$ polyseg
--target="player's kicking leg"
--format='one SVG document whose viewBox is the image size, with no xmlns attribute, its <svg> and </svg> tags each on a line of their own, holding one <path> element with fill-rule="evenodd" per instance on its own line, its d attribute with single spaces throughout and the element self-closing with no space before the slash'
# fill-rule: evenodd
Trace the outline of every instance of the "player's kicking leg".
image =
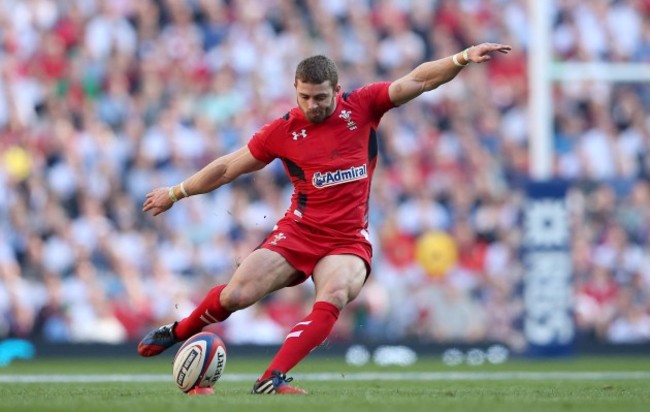
<svg viewBox="0 0 650 412">
<path fill-rule="evenodd" d="M 173 323 L 161 326 L 149 332 L 140 342 L 137 349 L 139 354 L 144 357 L 148 357 L 155 356 L 161 353 L 178 342 L 174 334 L 174 329 L 178 322 Z"/>
<path fill-rule="evenodd" d="M 218 285 L 211 289 L 202 301 L 189 316 L 178 322 L 161 326 L 149 332 L 138 345 L 138 352 L 141 356 L 149 357 L 158 355 L 176 343 L 186 340 L 210 324 L 224 321 L 235 311 L 245 308 L 255 303 L 269 293 L 291 284 L 296 278 L 296 271 L 281 255 L 276 252 L 266 249 L 257 249 L 244 259 L 227 285 Z M 264 268 L 264 272 L 260 272 L 260 268 Z"/>
</svg>

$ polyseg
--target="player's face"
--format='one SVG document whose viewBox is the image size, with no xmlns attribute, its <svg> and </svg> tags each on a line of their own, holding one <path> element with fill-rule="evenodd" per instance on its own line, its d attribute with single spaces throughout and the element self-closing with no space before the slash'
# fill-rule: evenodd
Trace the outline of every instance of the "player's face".
<svg viewBox="0 0 650 412">
<path fill-rule="evenodd" d="M 297 103 L 309 122 L 318 123 L 323 121 L 334 112 L 336 106 L 336 102 L 335 98 L 340 89 L 340 85 L 332 86 L 329 80 L 319 84 L 315 84 L 307 83 L 297 80 L 295 84 L 297 95 Z"/>
</svg>

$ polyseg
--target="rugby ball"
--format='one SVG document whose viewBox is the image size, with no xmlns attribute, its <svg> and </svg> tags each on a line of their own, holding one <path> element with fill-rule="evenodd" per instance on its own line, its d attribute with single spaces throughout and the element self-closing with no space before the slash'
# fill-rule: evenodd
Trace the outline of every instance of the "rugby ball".
<svg viewBox="0 0 650 412">
<path fill-rule="evenodd" d="M 222 375 L 226 364 L 226 348 L 224 343 L 218 335 L 210 332 L 201 332 L 187 339 L 178 350 L 173 361 L 173 377 L 176 384 L 180 390 L 186 393 L 190 392 L 193 388 L 212 388 Z"/>
</svg>

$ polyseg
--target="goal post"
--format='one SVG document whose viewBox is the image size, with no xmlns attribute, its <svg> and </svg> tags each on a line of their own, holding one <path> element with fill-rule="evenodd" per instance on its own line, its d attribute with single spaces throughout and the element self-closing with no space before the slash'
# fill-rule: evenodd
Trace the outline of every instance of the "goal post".
<svg viewBox="0 0 650 412">
<path fill-rule="evenodd" d="M 556 62 L 551 64 L 550 76 L 553 82 L 594 80 L 611 83 L 642 82 L 646 82 L 650 81 L 650 63 L 617 63 L 595 62 L 582 63 L 574 62 Z"/>
<path fill-rule="evenodd" d="M 553 115 L 552 88 L 555 83 L 573 81 L 599 81 L 611 83 L 632 82 L 650 82 L 650 63 L 628 62 L 553 62 L 552 37 L 552 22 L 554 1 L 540 0 L 527 0 L 531 24 L 530 28 L 528 50 L 528 81 L 530 96 L 528 117 L 531 124 L 529 146 L 530 176 L 535 181 L 552 179 L 553 151 Z"/>
<path fill-rule="evenodd" d="M 524 314 L 522 331 L 527 343 L 527 353 L 531 355 L 548 356 L 567 355 L 573 353 L 576 330 L 573 314 L 574 281 L 571 268 L 570 230 L 566 208 L 566 198 L 567 184 L 553 176 L 554 139 L 553 132 L 553 108 L 552 91 L 554 84 L 564 82 L 600 81 L 610 83 L 650 81 L 650 63 L 570 62 L 554 62 L 552 45 L 554 1 L 540 0 L 527 0 L 530 27 L 528 47 L 528 83 L 529 87 L 528 118 L 530 124 L 529 147 L 530 181 L 525 189 L 526 199 L 524 214 L 522 258 L 524 266 L 523 287 Z"/>
<path fill-rule="evenodd" d="M 531 22 L 527 54 L 528 62 L 528 80 L 530 96 L 528 117 L 531 124 L 529 146 L 530 175 L 533 180 L 546 180 L 552 177 L 552 160 L 553 153 L 552 124 L 551 77 L 549 71 L 552 60 L 551 35 L 552 31 L 551 12 L 552 14 L 551 2 L 546 0 L 528 0 L 528 9 Z"/>
</svg>

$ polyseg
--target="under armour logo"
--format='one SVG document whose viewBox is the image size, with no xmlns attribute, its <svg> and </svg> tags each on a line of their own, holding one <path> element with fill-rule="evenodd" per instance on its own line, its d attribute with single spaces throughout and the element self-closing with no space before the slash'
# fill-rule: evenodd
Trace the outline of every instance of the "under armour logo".
<svg viewBox="0 0 650 412">
<path fill-rule="evenodd" d="M 342 110 L 340 114 L 339 113 L 339 118 L 340 118 L 347 122 L 347 127 L 351 130 L 355 130 L 357 127 L 356 123 L 351 119 L 351 111 L 347 110 Z"/>
<path fill-rule="evenodd" d="M 299 137 L 305 138 L 307 137 L 307 133 L 305 129 L 302 129 L 298 132 L 292 132 L 293 140 L 296 141 L 297 141 Z"/>
<path fill-rule="evenodd" d="M 277 234 L 275 234 L 273 240 L 269 243 L 272 245 L 277 245 L 278 242 L 284 239 L 286 239 L 286 236 L 284 235 L 285 234 L 281 232 Z"/>
</svg>

